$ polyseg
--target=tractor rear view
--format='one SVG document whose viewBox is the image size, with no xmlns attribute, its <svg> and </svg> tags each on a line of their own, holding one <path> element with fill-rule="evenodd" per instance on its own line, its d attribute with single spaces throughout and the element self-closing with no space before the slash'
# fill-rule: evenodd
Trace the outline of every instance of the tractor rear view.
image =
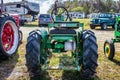
<svg viewBox="0 0 120 80">
<path fill-rule="evenodd" d="M 119 15 L 116 19 L 115 29 L 114 34 L 114 38 L 110 40 L 106 40 L 104 44 L 104 53 L 106 56 L 107 57 L 109 58 L 107 59 L 113 60 L 115 53 L 115 48 L 114 43 L 119 43 L 120 41 L 120 17 Z"/>
<path fill-rule="evenodd" d="M 71 57 L 73 60 L 73 65 L 75 65 L 72 69 L 81 72 L 80 74 L 83 79 L 88 79 L 93 78 L 93 77 L 96 72 L 96 67 L 98 66 L 97 62 L 98 56 L 97 52 L 98 48 L 98 46 L 96 42 L 96 38 L 94 33 L 92 31 L 88 30 L 83 30 L 83 23 L 69 21 L 71 20 L 69 16 L 69 14 L 66 8 L 59 6 L 61 7 L 56 7 L 52 10 L 51 15 L 54 22 L 49 24 L 48 26 L 48 30 L 45 29 L 35 30 L 29 33 L 29 37 L 27 38 L 26 53 L 26 65 L 30 74 L 30 76 L 37 76 L 43 71 L 48 69 L 52 69 L 54 67 L 50 68 L 49 66 L 51 54 L 62 54 L 65 52 L 70 51 L 71 53 Z M 70 69 L 71 70 L 71 68 L 66 68 L 63 66 L 59 66 L 58 69 L 64 69 L 62 70 L 68 69 L 66 70 Z M 64 55 L 63 57 L 65 57 Z"/>
<path fill-rule="evenodd" d="M 0 59 L 6 59 L 16 53 L 19 45 L 21 41 L 21 39 L 20 35 L 22 35 L 22 33 L 19 29 L 19 21 L 15 21 L 20 19 L 17 19 L 20 17 L 13 15 L 11 16 L 3 11 L 3 6 L 1 5 L 3 5 L 3 1 L 1 0 L 2 3 L 1 2 L 0 11 Z"/>
</svg>

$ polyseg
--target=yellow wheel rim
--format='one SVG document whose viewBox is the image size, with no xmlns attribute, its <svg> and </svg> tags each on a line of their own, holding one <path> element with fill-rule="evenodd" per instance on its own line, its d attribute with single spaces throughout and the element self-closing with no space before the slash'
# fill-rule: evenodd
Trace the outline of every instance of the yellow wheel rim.
<svg viewBox="0 0 120 80">
<path fill-rule="evenodd" d="M 110 55 L 110 51 L 111 53 L 110 49 L 110 45 L 111 44 L 107 43 L 105 45 L 105 54 L 108 58 Z"/>
</svg>

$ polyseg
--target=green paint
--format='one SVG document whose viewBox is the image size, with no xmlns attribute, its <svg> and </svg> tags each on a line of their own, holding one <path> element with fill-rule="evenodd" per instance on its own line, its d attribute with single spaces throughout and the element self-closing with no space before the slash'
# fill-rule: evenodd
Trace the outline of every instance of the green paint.
<svg viewBox="0 0 120 80">
<path fill-rule="evenodd" d="M 60 15 L 57 15 L 56 17 L 56 21 L 60 21 L 58 22 L 63 21 L 64 21 L 64 16 Z"/>
<path fill-rule="evenodd" d="M 119 15 L 116 19 L 116 23 L 115 27 L 114 36 L 113 42 L 120 42 L 120 17 Z"/>
<path fill-rule="evenodd" d="M 83 27 L 85 25 L 83 23 L 75 22 L 66 22 L 60 21 L 62 22 L 56 22 L 48 24 L 48 26 L 49 28 L 54 27 L 55 27 L 62 28 L 60 27 L 67 28 L 65 27 L 72 28 L 76 28 Z"/>
</svg>

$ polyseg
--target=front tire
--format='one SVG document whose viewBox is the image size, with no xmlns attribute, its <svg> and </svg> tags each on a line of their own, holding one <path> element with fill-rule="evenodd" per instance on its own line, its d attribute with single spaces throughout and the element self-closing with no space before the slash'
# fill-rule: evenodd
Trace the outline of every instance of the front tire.
<svg viewBox="0 0 120 80">
<path fill-rule="evenodd" d="M 91 31 L 85 31 L 84 30 L 82 39 L 83 41 L 83 61 L 81 73 L 81 78 L 82 76 L 83 80 L 90 79 L 94 78 L 94 76 L 96 72 L 96 67 L 98 66 L 97 62 L 98 56 L 97 50 L 98 52 L 98 46 L 96 40 L 95 34 Z"/>
<path fill-rule="evenodd" d="M 112 25 L 112 28 L 115 29 L 115 25 L 116 24 Z"/>
<path fill-rule="evenodd" d="M 0 35 L 1 33 L 0 38 L 0 47 L 1 55 L 5 56 L 7 58 L 11 56 L 17 52 L 19 44 L 19 36 L 18 27 L 16 23 L 13 18 L 9 16 L 4 16 L 6 17 L 0 17 Z"/>
<path fill-rule="evenodd" d="M 42 27 L 44 25 L 40 24 L 39 23 L 39 27 Z"/>
<path fill-rule="evenodd" d="M 112 40 L 108 41 L 107 39 L 104 44 L 104 53 L 105 55 L 108 59 L 113 60 L 113 59 L 115 52 L 114 44 Z"/>
<path fill-rule="evenodd" d="M 91 30 L 92 29 L 95 29 L 95 26 L 94 25 L 90 25 Z"/>
<path fill-rule="evenodd" d="M 102 23 L 101 25 L 101 29 L 104 30 L 108 29 L 107 28 L 107 23 Z"/>
<path fill-rule="evenodd" d="M 25 24 L 24 20 L 20 20 L 20 25 L 22 26 L 26 25 Z"/>
<path fill-rule="evenodd" d="M 38 76 L 39 75 L 41 71 L 40 60 L 40 43 L 41 45 L 40 40 L 41 40 L 40 35 L 36 34 L 38 33 L 32 33 L 34 34 L 30 34 L 27 40 L 26 51 L 26 65 L 28 69 L 29 75 L 32 77 Z"/>
<path fill-rule="evenodd" d="M 19 44 L 22 44 L 23 34 L 21 30 L 19 30 Z"/>
</svg>

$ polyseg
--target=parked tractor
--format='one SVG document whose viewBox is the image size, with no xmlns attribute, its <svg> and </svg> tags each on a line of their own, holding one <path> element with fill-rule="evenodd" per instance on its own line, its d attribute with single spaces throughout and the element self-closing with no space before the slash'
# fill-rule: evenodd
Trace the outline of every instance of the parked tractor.
<svg viewBox="0 0 120 80">
<path fill-rule="evenodd" d="M 113 30 L 115 27 L 115 21 L 116 15 L 111 13 L 100 13 L 97 18 L 93 18 L 90 22 L 90 27 L 91 29 L 95 29 L 95 28 L 100 26 L 102 30 L 106 30 L 109 26 L 112 26 Z"/>
<path fill-rule="evenodd" d="M 0 59 L 6 59 L 11 56 L 17 52 L 18 47 L 20 44 L 22 40 L 22 32 L 18 29 L 20 28 L 19 23 L 19 16 L 17 15 L 9 14 L 5 12 L 4 13 L 3 6 L 3 1 L 1 0 L 2 4 L 1 2 L 0 11 Z"/>
<path fill-rule="evenodd" d="M 80 71 L 80 74 L 83 79 L 86 79 L 93 78 L 96 72 L 96 67 L 98 66 L 97 62 L 98 56 L 97 49 L 98 51 L 98 46 L 96 42 L 96 38 L 94 32 L 93 32 L 89 30 L 83 30 L 83 23 L 76 22 L 70 21 L 68 20 L 71 20 L 69 16 L 69 14 L 66 8 L 65 7 L 57 6 L 52 10 L 51 15 L 54 22 L 48 24 L 48 30 L 45 29 L 35 30 L 29 33 L 29 37 L 27 38 L 26 53 L 26 65 L 28 69 L 30 76 L 37 76 L 43 71 L 49 69 L 54 69 L 54 67 L 50 68 L 49 64 L 51 55 L 55 53 L 59 55 L 60 54 L 64 54 L 62 53 L 70 51 L 71 55 L 71 59 L 73 59 L 73 62 L 75 66 L 73 68 L 72 66 L 72 70 Z M 71 68 L 65 68 L 65 66 L 59 66 L 58 69 L 67 70 L 71 69 Z M 65 57 L 64 55 L 63 57 Z"/>
<path fill-rule="evenodd" d="M 104 44 L 104 53 L 107 58 L 108 56 L 108 59 L 113 60 L 115 53 L 115 48 L 114 43 L 119 43 L 120 41 L 120 17 L 119 15 L 116 19 L 116 22 L 114 34 L 114 38 L 110 40 L 106 40 Z"/>
</svg>

